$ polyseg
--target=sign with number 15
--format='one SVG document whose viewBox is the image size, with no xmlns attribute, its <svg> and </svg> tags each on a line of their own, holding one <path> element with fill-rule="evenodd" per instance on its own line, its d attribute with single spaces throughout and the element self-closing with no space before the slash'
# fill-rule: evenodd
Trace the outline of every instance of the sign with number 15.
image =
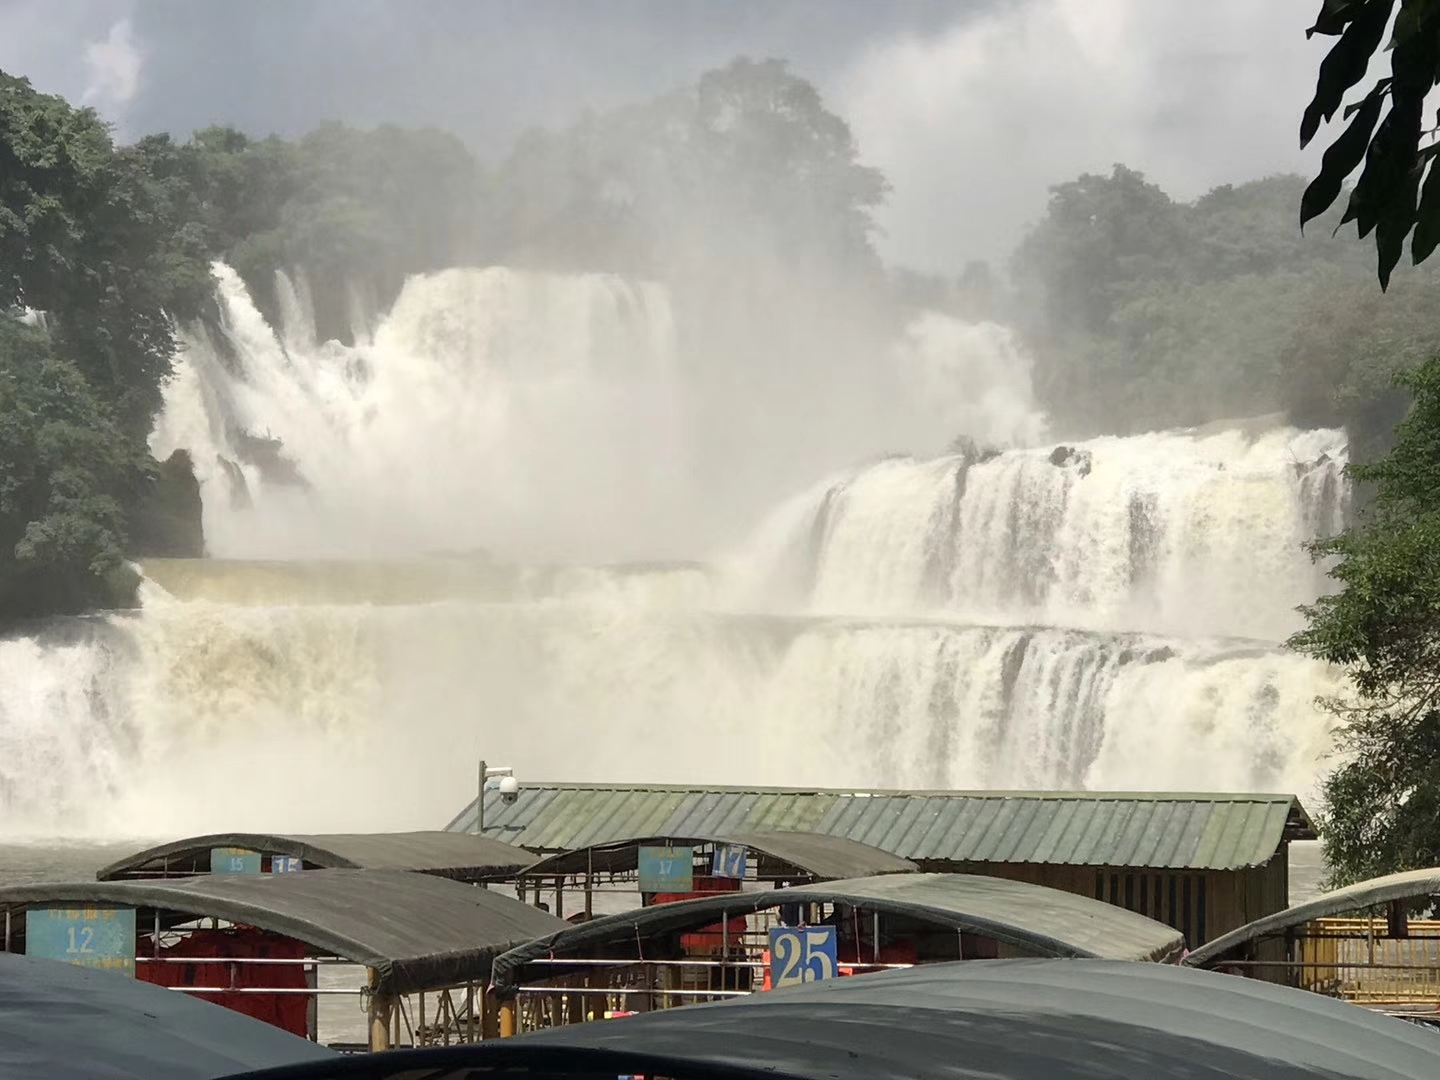
<svg viewBox="0 0 1440 1080">
<path fill-rule="evenodd" d="M 837 934 L 834 926 L 813 927 L 775 927 L 770 930 L 770 961 L 772 985 L 776 988 L 834 978 L 837 974 Z"/>
</svg>

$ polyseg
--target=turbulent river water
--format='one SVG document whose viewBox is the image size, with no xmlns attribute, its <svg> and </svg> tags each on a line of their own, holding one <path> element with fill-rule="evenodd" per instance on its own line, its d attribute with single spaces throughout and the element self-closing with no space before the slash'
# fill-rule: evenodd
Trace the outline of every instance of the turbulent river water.
<svg viewBox="0 0 1440 1080">
<path fill-rule="evenodd" d="M 303 289 L 283 280 L 280 326 L 266 324 L 233 271 L 216 266 L 221 325 L 189 330 L 152 444 L 158 455 L 188 449 L 201 479 L 209 560 L 148 561 L 141 611 L 54 621 L 0 640 L 0 836 L 136 837 L 240 828 L 301 831 L 441 827 L 469 796 L 477 756 L 515 765 L 522 778 L 907 787 L 1285 790 L 1308 796 L 1330 740 L 1315 698 L 1336 688 L 1331 671 L 1279 647 L 1324 582 L 1299 545 L 1339 527 L 1346 510 L 1344 433 L 1296 430 L 1266 420 L 1059 445 L 1030 401 L 1025 359 L 1003 327 L 919 313 L 892 353 L 920 432 L 969 432 L 978 442 L 950 452 L 873 458 L 774 501 L 743 540 L 692 552 L 696 561 L 602 565 L 571 553 L 619 549 L 638 521 L 663 525 L 694 504 L 689 390 L 666 291 L 608 276 L 459 270 L 413 279 L 383 319 L 357 318 L 355 346 L 316 342 Z"/>
</svg>

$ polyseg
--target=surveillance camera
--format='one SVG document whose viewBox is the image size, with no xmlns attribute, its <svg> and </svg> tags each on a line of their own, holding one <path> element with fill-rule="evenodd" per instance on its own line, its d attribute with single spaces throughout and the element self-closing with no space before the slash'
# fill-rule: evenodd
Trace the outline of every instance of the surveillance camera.
<svg viewBox="0 0 1440 1080">
<path fill-rule="evenodd" d="M 518 801 L 519 784 L 514 776 L 505 776 L 500 779 L 499 790 L 503 804 L 513 804 Z"/>
</svg>

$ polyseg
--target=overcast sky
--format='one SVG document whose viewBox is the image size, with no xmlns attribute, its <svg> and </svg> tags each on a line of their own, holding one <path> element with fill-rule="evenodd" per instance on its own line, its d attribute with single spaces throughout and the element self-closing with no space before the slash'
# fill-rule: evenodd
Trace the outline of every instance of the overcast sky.
<svg viewBox="0 0 1440 1080">
<path fill-rule="evenodd" d="M 1318 166 L 1318 146 L 1301 156 L 1295 132 L 1328 39 L 1305 40 L 1320 0 L 769 0 L 83 0 L 0 0 L 0 68 L 99 109 L 126 139 L 160 129 L 183 135 L 208 123 L 228 122 L 256 134 L 299 134 L 319 121 L 426 123 L 454 130 L 484 158 L 495 159 L 526 126 L 562 124 L 584 108 L 601 109 L 674 88 L 737 55 L 786 57 L 854 127 L 864 160 L 884 170 L 895 189 L 881 218 L 887 259 L 922 269 L 956 271 L 969 258 L 1003 259 L 1029 223 L 1042 213 L 1048 185 L 1119 161 L 1144 171 L 1177 197 L 1190 198 L 1216 184 Z"/>
</svg>

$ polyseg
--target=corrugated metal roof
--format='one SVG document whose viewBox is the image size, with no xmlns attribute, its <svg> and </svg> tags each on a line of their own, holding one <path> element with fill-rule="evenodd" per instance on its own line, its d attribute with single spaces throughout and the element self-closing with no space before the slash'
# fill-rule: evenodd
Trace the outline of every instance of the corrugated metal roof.
<svg viewBox="0 0 1440 1080">
<path fill-rule="evenodd" d="M 542 783 L 522 785 L 515 803 L 505 804 L 497 791 L 486 792 L 484 833 L 536 851 L 557 852 L 635 836 L 638 825 L 649 836 L 721 835 L 729 832 L 799 830 L 846 837 L 916 861 L 960 863 L 1015 863 L 1224 870 L 1265 864 L 1285 839 L 1315 839 L 1314 827 L 1296 797 L 1285 794 L 1067 792 L 924 792 Z M 454 831 L 474 830 L 474 801 L 448 827 Z"/>
</svg>

